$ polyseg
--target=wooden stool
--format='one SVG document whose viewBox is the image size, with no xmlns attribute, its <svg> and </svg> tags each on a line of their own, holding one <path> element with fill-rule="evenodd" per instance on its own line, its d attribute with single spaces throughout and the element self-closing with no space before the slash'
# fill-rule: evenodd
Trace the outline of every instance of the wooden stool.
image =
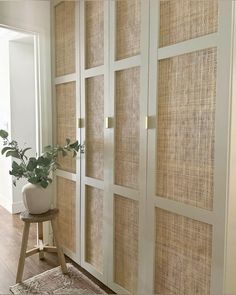
<svg viewBox="0 0 236 295">
<path fill-rule="evenodd" d="M 68 273 L 64 255 L 62 249 L 60 245 L 56 220 L 56 217 L 58 213 L 58 209 L 53 209 L 43 214 L 35 215 L 30 214 L 28 211 L 22 212 L 20 215 L 20 219 L 25 223 L 24 226 L 22 241 L 21 249 L 17 272 L 16 283 L 22 282 L 23 271 L 24 271 L 25 258 L 35 254 L 39 253 L 39 258 L 42 259 L 44 258 L 44 252 L 57 252 L 60 264 L 61 264 L 62 271 L 64 274 Z M 56 247 L 52 246 L 45 246 L 43 243 L 43 221 L 51 221 L 54 237 Z M 32 223 L 38 223 L 38 240 L 37 247 L 27 251 L 28 238 L 29 234 L 30 224 Z"/>
</svg>

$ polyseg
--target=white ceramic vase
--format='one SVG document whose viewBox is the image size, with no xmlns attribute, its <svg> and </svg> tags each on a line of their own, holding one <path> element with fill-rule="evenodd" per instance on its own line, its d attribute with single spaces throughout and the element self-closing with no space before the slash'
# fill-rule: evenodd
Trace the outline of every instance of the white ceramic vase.
<svg viewBox="0 0 236 295">
<path fill-rule="evenodd" d="M 29 183 L 25 185 L 24 185 L 22 189 L 23 201 L 24 205 L 29 212 L 29 213 L 34 214 L 41 214 L 47 212 L 50 208 L 51 210 L 52 198 L 52 185 L 48 185 L 46 189 L 37 184 L 33 184 Z"/>
</svg>

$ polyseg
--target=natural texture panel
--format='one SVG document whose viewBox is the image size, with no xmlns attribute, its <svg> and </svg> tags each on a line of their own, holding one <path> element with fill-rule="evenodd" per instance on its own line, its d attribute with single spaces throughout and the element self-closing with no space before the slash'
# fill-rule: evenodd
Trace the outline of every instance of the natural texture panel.
<svg viewBox="0 0 236 295">
<path fill-rule="evenodd" d="M 88 186 L 86 186 L 86 230 L 85 234 L 86 238 L 86 249 L 85 247 L 86 255 L 86 261 L 94 266 L 99 272 L 103 273 L 103 244 L 102 246 L 103 238 L 103 191 L 99 189 Z"/>
<path fill-rule="evenodd" d="M 61 177 L 57 177 L 57 207 L 59 210 L 58 222 L 60 238 L 62 245 L 73 252 L 76 252 L 76 183 L 73 181 L 65 179 Z"/>
<path fill-rule="evenodd" d="M 215 130 L 216 78 L 216 69 L 217 55 L 216 48 L 212 48 L 159 61 L 158 101 L 157 156 L 157 166 L 156 185 L 157 195 L 205 209 L 212 210 L 213 205 L 214 183 L 213 185 L 214 173 L 214 152 Z"/>
<path fill-rule="evenodd" d="M 74 73 L 76 68 L 75 63 L 75 1 L 64 1 L 60 3 L 55 7 L 55 68 L 56 76 L 60 76 L 72 73 Z"/>
<path fill-rule="evenodd" d="M 155 289 L 154 293 L 159 294 L 177 294 L 186 295 L 190 294 L 195 295 L 210 295 L 211 270 L 212 250 L 212 226 L 208 224 L 201 222 L 160 209 L 156 208 L 156 246 L 155 269 Z"/>
<path fill-rule="evenodd" d="M 115 205 L 114 222 L 115 226 L 114 231 L 114 277 L 115 282 L 132 293 L 132 294 L 136 294 L 137 290 L 138 266 L 138 202 L 116 195 L 115 198 Z"/>
<path fill-rule="evenodd" d="M 121 1 L 116 1 L 116 59 L 121 59 L 126 58 L 140 54 L 141 24 L 141 0 L 123 0 Z"/>
<path fill-rule="evenodd" d="M 138 189 L 139 173 L 139 108 L 140 86 L 140 71 L 138 67 L 116 72 L 116 109 L 115 156 L 115 180 L 116 184 L 127 187 Z"/>
<path fill-rule="evenodd" d="M 104 77 L 102 76 L 98 76 L 86 79 L 86 175 L 90 177 L 102 180 L 103 178 L 104 156 Z"/>
<path fill-rule="evenodd" d="M 56 86 L 56 116 L 57 138 L 57 144 L 64 145 L 67 137 L 72 141 L 76 140 L 76 88 L 75 82 L 71 82 L 69 83 L 61 84 Z M 71 156 L 73 155 L 69 155 L 66 157 L 59 156 L 60 169 L 63 170 L 74 173 L 76 172 L 76 159 Z"/>
<path fill-rule="evenodd" d="M 217 32 L 218 28 L 218 0 L 166 0 L 164 1 L 160 1 L 160 47 L 165 46 L 187 40 L 206 35 L 212 33 Z"/>
<path fill-rule="evenodd" d="M 104 63 L 104 1 L 100 0 L 99 1 L 85 1 L 85 41 L 86 39 L 85 45 L 86 53 L 85 51 L 86 59 L 86 68 L 89 68 L 101 65 Z"/>
</svg>

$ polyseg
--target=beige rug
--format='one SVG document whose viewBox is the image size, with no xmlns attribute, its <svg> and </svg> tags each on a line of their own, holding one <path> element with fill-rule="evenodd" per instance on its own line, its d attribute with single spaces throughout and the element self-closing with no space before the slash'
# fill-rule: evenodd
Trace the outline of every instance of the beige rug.
<svg viewBox="0 0 236 295">
<path fill-rule="evenodd" d="M 71 264 L 67 264 L 68 270 L 68 275 L 63 275 L 60 267 L 55 268 L 33 277 L 27 280 L 22 283 L 10 287 L 10 291 L 14 294 L 51 294 L 60 295 L 64 294 L 77 295 L 81 295 L 108 294 L 87 277 L 78 270 Z"/>
</svg>

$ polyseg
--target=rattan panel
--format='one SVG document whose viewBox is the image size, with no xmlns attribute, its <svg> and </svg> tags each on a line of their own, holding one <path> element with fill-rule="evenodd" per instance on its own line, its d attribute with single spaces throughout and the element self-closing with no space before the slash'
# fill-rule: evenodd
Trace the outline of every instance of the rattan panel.
<svg viewBox="0 0 236 295">
<path fill-rule="evenodd" d="M 114 281 L 121 286 L 129 291 L 133 294 L 136 294 L 137 289 L 138 267 L 138 202 L 133 200 L 128 199 L 117 195 L 115 195 L 115 205 L 114 222 L 115 226 L 114 231 Z"/>
<path fill-rule="evenodd" d="M 104 157 L 104 79 L 103 75 L 98 76 L 86 79 L 86 176 L 102 180 L 103 179 Z"/>
<path fill-rule="evenodd" d="M 85 249 L 86 253 L 86 261 L 95 267 L 95 269 L 102 273 L 103 271 L 103 247 L 102 243 L 103 239 L 103 191 L 99 189 L 88 186 L 86 186 L 86 233 L 85 231 L 86 239 L 86 245 Z"/>
<path fill-rule="evenodd" d="M 56 76 L 60 76 L 76 72 L 75 71 L 75 12 L 75 1 L 64 1 L 55 6 L 55 64 L 55 68 Z"/>
<path fill-rule="evenodd" d="M 160 47 L 169 45 L 194 38 L 206 35 L 212 33 L 217 32 L 218 28 L 218 0 L 169 0 L 171 1 L 166 0 L 164 1 L 160 1 Z"/>
<path fill-rule="evenodd" d="M 57 207 L 59 210 L 58 223 L 60 238 L 62 245 L 73 252 L 76 252 L 76 184 L 75 182 L 61 177 L 57 177 Z"/>
<path fill-rule="evenodd" d="M 212 251 L 212 226 L 208 224 L 201 222 L 160 209 L 156 208 L 156 246 L 155 269 L 155 293 L 157 294 L 206 295 L 210 294 L 211 271 Z"/>
<path fill-rule="evenodd" d="M 76 140 L 76 87 L 75 82 L 71 82 L 63 84 L 56 85 L 56 115 L 57 137 L 57 144 L 64 145 L 66 138 L 70 138 L 72 142 Z M 73 155 L 69 155 L 66 157 L 59 157 L 60 170 L 63 170 L 74 173 L 76 172 L 76 159 L 71 156 Z"/>
<path fill-rule="evenodd" d="M 133 68 L 116 72 L 116 109 L 115 156 L 115 183 L 122 186 L 138 189 L 139 173 L 139 108 L 140 86 L 140 69 L 136 67 Z"/>
<path fill-rule="evenodd" d="M 157 172 L 156 185 L 157 195 L 163 197 L 167 198 L 205 209 L 212 210 L 214 189 L 213 179 L 214 171 L 214 152 L 215 130 L 216 78 L 216 69 L 217 55 L 216 48 L 211 48 L 163 60 L 159 62 L 158 100 L 157 157 Z"/>
<path fill-rule="evenodd" d="M 116 1 L 116 59 L 121 59 L 126 58 L 140 54 L 141 25 L 141 0 L 123 0 L 121 1 Z"/>
<path fill-rule="evenodd" d="M 104 1 L 100 0 L 99 1 L 95 1 L 85 1 L 85 37 L 86 43 L 85 41 L 86 53 L 85 51 L 86 59 L 86 68 L 90 68 L 104 64 Z"/>
</svg>

